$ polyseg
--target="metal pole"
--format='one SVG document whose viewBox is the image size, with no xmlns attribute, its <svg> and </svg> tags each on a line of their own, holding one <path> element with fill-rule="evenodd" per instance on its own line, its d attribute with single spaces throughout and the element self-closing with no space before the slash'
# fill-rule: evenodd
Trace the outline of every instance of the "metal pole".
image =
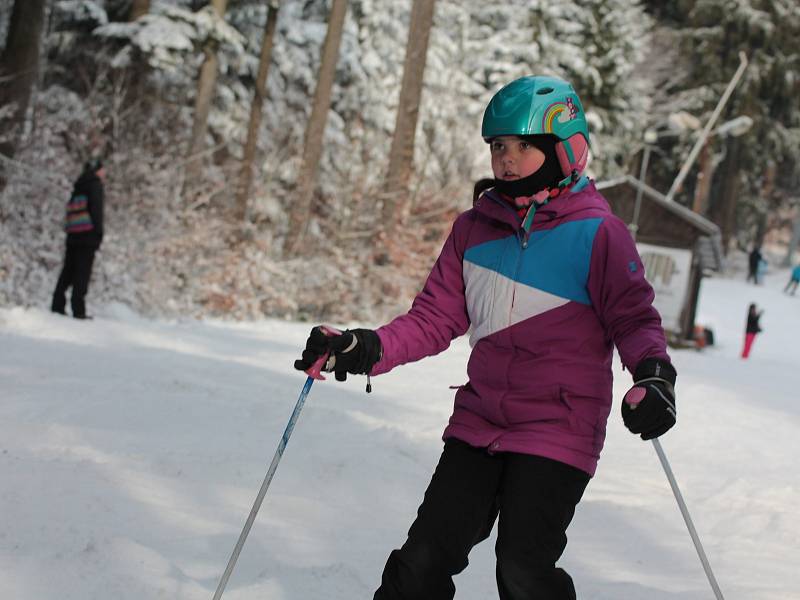
<svg viewBox="0 0 800 600">
<path fill-rule="evenodd" d="M 648 165 L 652 145 L 645 143 L 640 171 L 639 180 L 635 202 L 633 219 L 629 227 L 632 236 L 635 242 L 638 232 L 638 222 L 640 213 L 644 182 Z"/>
<path fill-rule="evenodd" d="M 716 580 L 697 533 L 688 510 L 666 456 L 662 447 L 658 439 L 654 438 L 652 442 L 669 482 L 675 497 L 704 570 L 717 600 L 724 600 L 722 593 Z"/>
<path fill-rule="evenodd" d="M 268 488 L 273 477 L 303 406 L 309 391 L 315 378 L 309 375 L 302 390 L 290 419 L 286 427 L 270 466 L 248 517 L 214 595 L 213 600 L 220 599 L 237 561 L 240 553 L 262 503 Z"/>
<path fill-rule="evenodd" d="M 746 54 L 740 51 L 739 56 L 740 60 L 740 64 L 719 101 L 712 115 L 704 128 L 677 176 L 666 196 L 666 200 L 673 200 L 676 192 L 683 182 L 699 152 L 721 112 L 749 63 Z"/>
</svg>

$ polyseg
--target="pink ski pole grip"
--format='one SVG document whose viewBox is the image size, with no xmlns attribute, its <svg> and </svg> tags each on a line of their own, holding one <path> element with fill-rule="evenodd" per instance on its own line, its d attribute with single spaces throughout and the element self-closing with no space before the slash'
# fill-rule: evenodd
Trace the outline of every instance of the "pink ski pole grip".
<svg viewBox="0 0 800 600">
<path fill-rule="evenodd" d="M 308 376 L 316 380 L 325 380 L 325 377 L 321 374 L 323 366 L 324 366 L 329 356 L 329 352 L 321 356 L 310 368 L 305 371 Z M 342 332 L 332 327 L 321 324 L 320 328 L 325 335 L 329 337 L 337 336 L 342 334 Z"/>
<path fill-rule="evenodd" d="M 646 394 L 645 388 L 638 386 L 634 386 L 627 392 L 623 399 L 623 401 L 629 405 L 631 409 L 635 409 L 638 405 L 644 398 Z"/>
</svg>

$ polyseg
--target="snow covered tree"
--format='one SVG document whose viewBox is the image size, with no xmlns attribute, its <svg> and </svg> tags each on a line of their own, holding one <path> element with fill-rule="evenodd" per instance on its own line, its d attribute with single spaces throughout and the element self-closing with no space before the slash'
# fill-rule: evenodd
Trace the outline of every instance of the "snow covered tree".
<svg viewBox="0 0 800 600">
<path fill-rule="evenodd" d="M 215 91 L 219 62 L 217 54 L 219 42 L 210 36 L 204 46 L 204 59 L 197 82 L 197 88 L 195 99 L 194 119 L 188 149 L 186 175 L 185 182 L 194 182 L 200 174 L 200 169 L 203 161 L 200 156 L 205 147 L 208 118 L 212 100 Z M 214 18 L 223 20 L 228 0 L 211 0 L 211 11 Z"/>
<path fill-rule="evenodd" d="M 149 12 L 150 8 L 150 0 L 132 0 L 130 10 L 128 16 L 128 21 L 134 21 L 141 17 Z"/>
<path fill-rule="evenodd" d="M 720 0 L 697 0 L 681 4 L 688 7 L 684 29 L 684 53 L 693 57 L 678 90 L 688 111 L 705 121 L 739 63 L 738 53 L 743 50 L 749 57 L 748 69 L 720 118 L 721 123 L 746 114 L 753 119 L 753 127 L 743 136 L 711 140 L 722 155 L 711 186 L 710 216 L 721 226 L 726 247 L 741 231 L 740 246 L 747 246 L 758 233 L 758 223 L 792 201 L 796 194 L 794 173 L 800 158 L 800 104 L 796 101 L 800 93 L 800 55 L 797 51 L 797 41 L 800 37 L 800 14 L 795 0 L 742 0 L 735 2 Z"/>
<path fill-rule="evenodd" d="M 153 312 L 250 317 L 265 315 L 352 318 L 355 313 L 387 316 L 403 308 L 428 270 L 453 217 L 470 204 L 472 181 L 489 173 L 488 151 L 480 136 L 481 117 L 487 102 L 502 84 L 531 73 L 556 74 L 574 82 L 590 114 L 595 159 L 591 167 L 598 177 L 624 172 L 636 150 L 639 122 L 662 109 L 650 97 L 661 92 L 670 106 L 674 82 L 654 90 L 647 72 L 653 63 L 634 69 L 641 46 L 651 38 L 647 27 L 638 27 L 640 2 L 511 0 L 496 5 L 478 0 L 437 0 L 430 31 L 413 144 L 405 149 L 409 167 L 403 213 L 406 223 L 388 240 L 374 237 L 384 224 L 381 198 L 386 186 L 394 128 L 400 114 L 416 103 L 399 100 L 413 3 L 388 0 L 350 0 L 342 20 L 340 49 L 330 73 L 329 100 L 316 104 L 332 0 L 282 0 L 269 62 L 262 58 L 269 7 L 263 0 L 228 0 L 224 20 L 214 16 L 207 0 L 160 0 L 135 21 L 129 21 L 130 0 L 60 0 L 54 4 L 47 44 L 48 66 L 36 97 L 37 134 L 18 159 L 38 167 L 46 160 L 58 181 L 70 179 L 86 148 L 102 147 L 111 166 L 109 184 L 109 223 L 125 223 L 106 250 L 107 277 L 96 282 L 105 299 L 135 298 L 136 309 Z M 192 127 L 197 74 L 209 36 L 218 41 L 218 75 L 208 113 L 206 143 L 215 149 L 196 182 L 191 203 L 184 202 L 180 191 L 187 132 Z M 59 226 L 51 216 L 61 211 L 59 199 L 41 183 L 13 179 L 14 193 L 51 199 L 44 214 L 32 213 L 1 226 L 0 237 L 12 230 L 18 239 L 42 239 L 37 245 L 17 244 L 9 264 L 24 264 L 58 253 L 48 246 Z M 248 233 L 243 237 L 232 218 L 243 156 L 253 180 L 246 201 Z M 315 260 L 313 278 L 304 268 L 309 258 L 284 250 L 287 232 L 300 231 L 302 254 L 325 251 L 325 260 Z M 11 288 L 16 298 L 37 293 L 22 269 L 11 267 Z M 320 116 L 326 119 L 313 144 L 306 142 Z M 258 82 L 268 62 L 267 103 Z M 261 124 L 247 117 L 263 105 Z M 33 231 L 37 223 L 48 229 L 45 236 Z M 0 6 L 0 30 L 6 20 Z"/>
<path fill-rule="evenodd" d="M 266 88 L 266 83 L 272 56 L 272 49 L 280 4 L 277 0 L 268 4 L 265 27 L 262 40 L 258 71 L 255 83 L 255 91 L 251 107 L 247 138 L 244 149 L 241 169 L 239 177 L 236 199 L 238 220 L 243 221 L 246 216 L 248 199 L 252 183 L 255 153 L 262 119 L 264 101 L 267 95 Z"/>
<path fill-rule="evenodd" d="M 613 176 L 627 171 L 632 148 L 640 139 L 646 115 L 646 92 L 639 81 L 634 77 L 635 67 L 643 58 L 645 44 L 649 37 L 650 22 L 639 3 L 628 0 L 585 0 L 574 5 L 573 10 L 564 10 L 564 6 L 540 1 L 531 14 L 535 38 L 541 46 L 541 65 L 571 82 L 581 97 L 590 123 L 595 163 L 593 170 L 605 177 Z"/>
<path fill-rule="evenodd" d="M 224 85 L 215 85 L 215 93 L 209 97 L 207 131 L 219 145 L 221 140 L 234 144 L 238 132 L 246 129 L 247 102 L 251 94 L 238 80 L 230 80 L 242 63 L 246 65 L 244 39 L 238 31 L 219 18 L 210 6 L 196 12 L 178 6 L 155 3 L 149 13 L 132 22 L 111 22 L 94 20 L 93 24 L 77 24 L 60 34 L 52 52 L 58 52 L 59 61 L 74 63 L 81 68 L 91 67 L 100 74 L 105 73 L 113 80 L 119 80 L 127 102 L 133 102 L 138 107 L 133 114 L 147 120 L 158 114 L 164 120 L 144 128 L 135 128 L 142 136 L 157 137 L 171 136 L 169 146 L 171 154 L 185 136 L 185 132 L 195 126 L 197 113 L 192 104 L 192 90 L 197 84 L 197 69 L 210 39 L 218 48 L 219 70 L 225 78 Z M 193 180 L 193 191 L 204 195 L 214 178 L 213 165 L 202 172 L 210 178 Z M 60 83 L 72 88 L 76 81 L 61 77 L 56 71 Z M 182 165 L 185 159 L 175 159 L 174 163 Z"/>
<path fill-rule="evenodd" d="M 294 193 L 290 209 L 289 229 L 284 244 L 284 254 L 299 254 L 309 221 L 318 168 L 323 148 L 322 142 L 328 117 L 335 72 L 343 30 L 345 13 L 347 8 L 347 0 L 332 0 L 325 41 L 323 45 L 321 60 L 311 114 L 306 130 L 302 162 L 297 179 L 297 187 Z"/>
<path fill-rule="evenodd" d="M 407 204 L 404 200 L 408 198 L 408 184 L 413 167 L 415 141 L 430 32 L 433 22 L 435 0 L 413 0 L 408 31 L 408 37 L 394 133 L 389 157 L 384 194 L 383 215 L 384 226 L 389 233 L 393 232 L 401 220 Z"/>
<path fill-rule="evenodd" d="M 428 50 L 419 129 L 422 135 L 417 148 L 416 159 L 418 168 L 411 194 L 413 211 L 441 210 L 442 206 L 424 207 L 418 205 L 419 198 L 433 193 L 437 196 L 451 197 L 449 204 L 461 208 L 469 205 L 473 180 L 481 176 L 488 166 L 486 146 L 480 136 L 480 120 L 490 93 L 481 83 L 475 80 L 472 68 L 474 57 L 469 43 L 471 24 L 469 11 L 459 1 L 438 0 L 436 8 L 435 19 Z"/>
<path fill-rule="evenodd" d="M 9 22 L 6 42 L 0 60 L 0 153 L 6 157 L 11 158 L 15 155 L 23 130 L 31 96 L 36 83 L 39 70 L 39 58 L 45 11 L 45 0 L 15 0 Z M 5 188 L 7 177 L 2 174 L 6 171 L 3 164 L 0 168 L 0 191 Z"/>
<path fill-rule="evenodd" d="M 512 0 L 501 4 L 471 3 L 472 28 L 469 42 L 472 49 L 471 69 L 476 81 L 486 88 L 485 101 L 502 85 L 524 75 L 538 74 L 558 76 L 571 82 L 583 101 L 592 134 L 593 158 L 591 168 L 597 175 L 606 177 L 625 172 L 635 142 L 639 139 L 646 112 L 647 93 L 635 72 L 635 66 L 642 60 L 649 37 L 649 20 L 639 2 L 627 0 L 595 0 L 552 2 L 541 0 Z"/>
</svg>

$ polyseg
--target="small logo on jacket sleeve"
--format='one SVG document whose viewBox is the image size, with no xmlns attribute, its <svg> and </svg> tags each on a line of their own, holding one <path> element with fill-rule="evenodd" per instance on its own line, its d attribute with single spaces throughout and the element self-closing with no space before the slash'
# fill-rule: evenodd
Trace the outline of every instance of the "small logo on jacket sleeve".
<svg viewBox="0 0 800 600">
<path fill-rule="evenodd" d="M 629 265 L 629 268 L 630 272 L 634 273 L 636 272 L 638 268 L 636 262 L 634 261 L 630 261 L 628 267 Z"/>
</svg>

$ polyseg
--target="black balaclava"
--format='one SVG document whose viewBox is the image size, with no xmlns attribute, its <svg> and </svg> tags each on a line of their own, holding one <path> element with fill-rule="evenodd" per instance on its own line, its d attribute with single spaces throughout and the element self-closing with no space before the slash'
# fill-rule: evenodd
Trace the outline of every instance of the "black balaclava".
<svg viewBox="0 0 800 600">
<path fill-rule="evenodd" d="M 545 154 L 545 161 L 539 169 L 530 175 L 520 179 L 508 181 L 495 178 L 494 188 L 503 194 L 512 198 L 523 197 L 529 197 L 545 189 L 557 187 L 558 183 L 565 177 L 563 173 L 555 151 L 555 147 L 559 140 L 556 136 L 548 134 L 539 134 L 541 135 L 518 136 L 522 139 L 530 143 Z"/>
</svg>

